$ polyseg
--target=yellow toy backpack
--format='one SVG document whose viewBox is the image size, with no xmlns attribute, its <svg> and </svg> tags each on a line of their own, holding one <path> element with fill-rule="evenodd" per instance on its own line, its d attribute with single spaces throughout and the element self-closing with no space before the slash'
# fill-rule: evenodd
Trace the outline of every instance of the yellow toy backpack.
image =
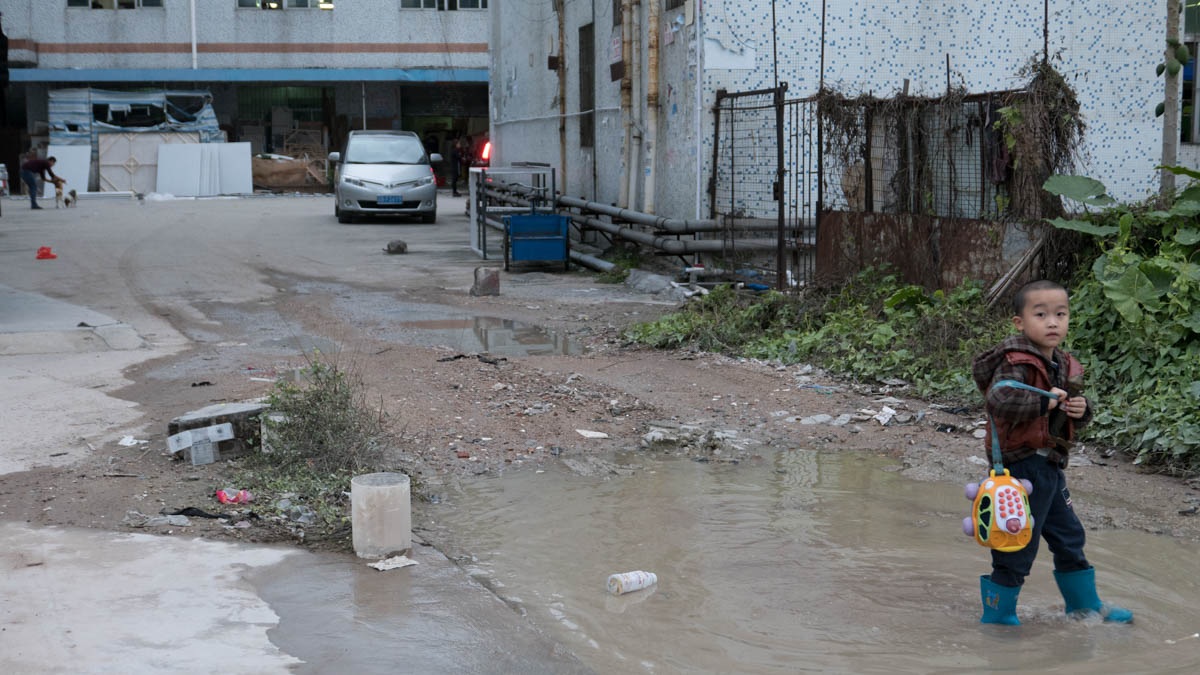
<svg viewBox="0 0 1200 675">
<path fill-rule="evenodd" d="M 1034 522 L 1029 506 L 1028 497 L 1034 487 L 1029 480 L 1012 478 L 1008 469 L 1004 468 L 995 420 L 989 415 L 993 461 L 993 466 L 988 478 L 981 483 L 967 483 L 964 493 L 967 499 L 973 500 L 972 515 L 963 518 L 963 532 L 968 536 L 973 536 L 980 545 L 1003 552 L 1012 552 L 1021 550 L 1031 541 Z M 996 383 L 992 388 L 1009 387 L 1027 390 L 1052 398 L 1058 398 L 1055 394 L 1012 380 L 1003 380 Z"/>
</svg>

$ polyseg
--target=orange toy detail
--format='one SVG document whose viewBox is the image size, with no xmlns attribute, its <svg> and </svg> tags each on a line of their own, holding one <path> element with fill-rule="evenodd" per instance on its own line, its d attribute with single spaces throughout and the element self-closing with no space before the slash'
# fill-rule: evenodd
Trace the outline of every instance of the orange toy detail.
<svg viewBox="0 0 1200 675">
<path fill-rule="evenodd" d="M 973 501 L 972 520 L 974 538 L 980 545 L 1004 552 L 1011 552 L 1023 549 L 1032 539 L 1033 519 L 1030 513 L 1027 492 L 1022 482 L 1011 477 L 1006 468 L 1001 476 L 991 470 L 989 477 L 980 484 Z"/>
</svg>

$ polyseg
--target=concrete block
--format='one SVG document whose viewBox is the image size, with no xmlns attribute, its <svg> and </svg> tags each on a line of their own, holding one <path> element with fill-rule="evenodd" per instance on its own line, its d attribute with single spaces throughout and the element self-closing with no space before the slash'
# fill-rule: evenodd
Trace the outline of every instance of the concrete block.
<svg viewBox="0 0 1200 675">
<path fill-rule="evenodd" d="M 474 284 L 470 291 L 470 295 L 475 296 L 496 296 L 500 295 L 500 282 L 499 271 L 493 268 L 477 267 L 474 272 Z"/>
<path fill-rule="evenodd" d="M 402 240 L 394 240 L 387 243 L 385 251 L 389 254 L 402 254 L 407 253 L 407 244 Z"/>
<path fill-rule="evenodd" d="M 233 439 L 218 443 L 219 454 L 223 459 L 247 454 L 251 448 L 260 443 L 261 424 L 260 415 L 270 407 L 265 404 L 257 403 L 225 403 L 213 405 L 181 415 L 170 421 L 168 428 L 168 436 L 172 436 L 183 431 L 229 423 L 233 426 Z"/>
</svg>

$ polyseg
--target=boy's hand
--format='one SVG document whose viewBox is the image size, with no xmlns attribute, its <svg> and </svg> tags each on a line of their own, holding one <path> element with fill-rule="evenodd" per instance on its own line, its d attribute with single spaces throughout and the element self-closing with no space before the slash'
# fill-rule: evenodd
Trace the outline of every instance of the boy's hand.
<svg viewBox="0 0 1200 675">
<path fill-rule="evenodd" d="M 1079 419 L 1083 417 L 1087 411 L 1088 403 L 1085 397 L 1081 396 L 1077 396 L 1066 400 L 1063 404 L 1063 408 L 1069 418 L 1075 419 Z"/>
<path fill-rule="evenodd" d="M 1068 401 L 1069 393 L 1064 390 L 1056 387 L 1050 389 L 1051 394 L 1056 394 L 1057 398 L 1048 398 L 1047 410 L 1052 410 Z"/>
</svg>

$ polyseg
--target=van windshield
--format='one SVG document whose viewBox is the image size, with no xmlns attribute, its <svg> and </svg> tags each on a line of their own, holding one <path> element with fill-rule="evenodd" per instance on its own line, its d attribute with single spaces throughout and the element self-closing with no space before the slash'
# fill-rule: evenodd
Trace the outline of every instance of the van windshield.
<svg viewBox="0 0 1200 675">
<path fill-rule="evenodd" d="M 424 164 L 428 163 L 423 146 L 417 138 L 411 136 L 366 135 L 350 137 L 344 162 L 351 164 Z"/>
</svg>

